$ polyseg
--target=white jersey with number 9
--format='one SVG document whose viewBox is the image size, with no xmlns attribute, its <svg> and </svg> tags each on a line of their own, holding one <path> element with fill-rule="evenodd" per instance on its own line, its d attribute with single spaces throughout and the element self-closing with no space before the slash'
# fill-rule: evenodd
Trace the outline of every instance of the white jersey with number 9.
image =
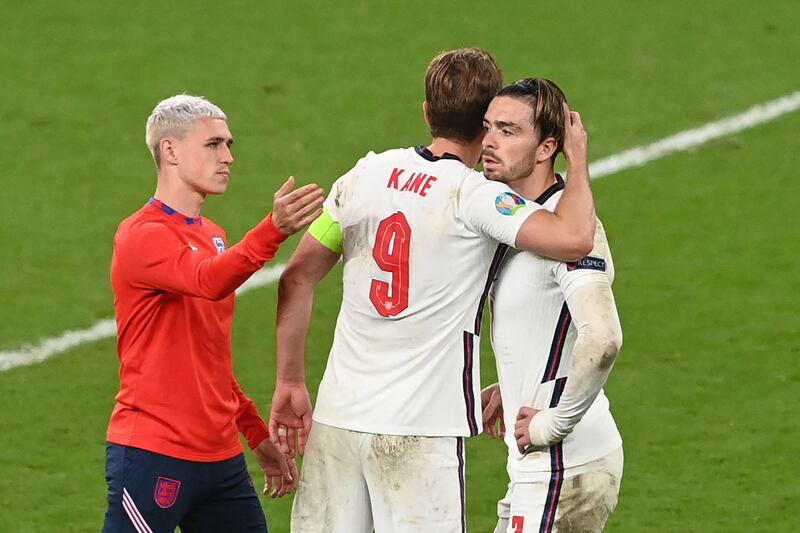
<svg viewBox="0 0 800 533">
<path fill-rule="evenodd" d="M 490 283 L 508 245 L 512 245 L 525 218 L 541 207 L 518 196 L 503 184 L 489 181 L 450 154 L 438 158 L 422 147 L 366 154 L 354 168 L 336 181 L 324 205 L 331 218 L 341 227 L 343 250 L 343 298 L 329 359 L 318 394 L 313 420 L 332 426 L 370 433 L 430 436 L 464 436 L 477 434 L 481 429 L 479 353 L 482 310 Z"/>
</svg>

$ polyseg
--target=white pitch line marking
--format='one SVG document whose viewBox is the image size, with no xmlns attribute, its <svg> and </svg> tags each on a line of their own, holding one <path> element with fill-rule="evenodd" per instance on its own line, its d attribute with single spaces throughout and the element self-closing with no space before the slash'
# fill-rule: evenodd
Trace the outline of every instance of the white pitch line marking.
<svg viewBox="0 0 800 533">
<path fill-rule="evenodd" d="M 789 95 L 767 102 L 753 106 L 745 112 L 706 124 L 698 128 L 683 131 L 648 145 L 633 148 L 600 160 L 590 165 L 590 174 L 594 180 L 629 168 L 643 166 L 649 162 L 675 152 L 685 151 L 716 139 L 754 127 L 800 109 L 800 90 Z"/>
<path fill-rule="evenodd" d="M 652 161 L 673 153 L 689 150 L 713 140 L 763 124 L 800 109 L 800 90 L 791 94 L 754 106 L 742 113 L 730 116 L 715 122 L 708 123 L 698 128 L 683 131 L 650 144 L 632 148 L 600 160 L 590 165 L 590 174 L 594 180 L 629 168 L 642 166 Z M 81 345 L 114 336 L 116 332 L 114 319 L 102 319 L 87 329 L 67 331 L 58 336 L 44 339 L 35 345 L 24 346 L 17 350 L 0 352 L 0 372 L 45 361 L 54 356 Z M 237 290 L 237 296 L 277 281 L 285 268 L 285 264 L 277 264 L 256 273 Z"/>
</svg>

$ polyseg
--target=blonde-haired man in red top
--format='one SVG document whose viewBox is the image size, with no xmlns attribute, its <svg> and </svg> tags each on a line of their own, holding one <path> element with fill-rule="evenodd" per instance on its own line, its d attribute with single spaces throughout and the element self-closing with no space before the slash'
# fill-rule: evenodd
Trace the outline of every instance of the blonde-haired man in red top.
<svg viewBox="0 0 800 533">
<path fill-rule="evenodd" d="M 224 229 L 200 214 L 206 195 L 225 193 L 230 176 L 232 136 L 222 110 L 204 98 L 180 94 L 158 103 L 147 122 L 146 141 L 159 171 L 155 194 L 146 205 L 122 222 L 115 236 L 111 268 L 120 361 L 120 388 L 107 433 L 108 506 L 103 532 L 172 532 L 178 525 L 184 533 L 220 531 L 267 531 L 266 520 L 246 467 L 238 434 L 243 433 L 265 475 L 264 493 L 279 497 L 296 488 L 297 474 L 293 459 L 285 457 L 270 440 L 267 426 L 237 383 L 232 369 L 231 332 L 235 289 L 273 257 L 283 240 L 318 217 L 324 192 L 314 183 L 294 190 L 292 177 L 274 195 L 273 211 L 229 249 Z"/>
</svg>

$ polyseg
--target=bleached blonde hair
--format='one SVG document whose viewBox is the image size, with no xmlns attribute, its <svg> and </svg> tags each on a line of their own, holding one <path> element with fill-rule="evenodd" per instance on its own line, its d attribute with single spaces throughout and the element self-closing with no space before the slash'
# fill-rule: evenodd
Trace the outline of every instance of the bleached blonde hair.
<svg viewBox="0 0 800 533">
<path fill-rule="evenodd" d="M 145 141 L 155 161 L 157 168 L 160 168 L 160 155 L 159 144 L 162 139 L 168 136 L 182 138 L 197 119 L 204 118 L 211 118 L 227 120 L 225 113 L 218 107 L 203 97 L 183 94 L 170 97 L 159 102 L 153 110 L 146 123 Z"/>
</svg>

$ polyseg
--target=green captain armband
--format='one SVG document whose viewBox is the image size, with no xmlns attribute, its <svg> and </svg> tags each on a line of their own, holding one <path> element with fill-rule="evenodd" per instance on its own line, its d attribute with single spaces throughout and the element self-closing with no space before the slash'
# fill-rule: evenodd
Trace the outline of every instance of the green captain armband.
<svg viewBox="0 0 800 533">
<path fill-rule="evenodd" d="M 323 214 L 313 222 L 308 229 L 308 233 L 316 239 L 323 245 L 335 253 L 341 254 L 343 250 L 343 243 L 341 229 L 339 223 L 333 220 L 327 209 L 323 209 Z"/>
</svg>

